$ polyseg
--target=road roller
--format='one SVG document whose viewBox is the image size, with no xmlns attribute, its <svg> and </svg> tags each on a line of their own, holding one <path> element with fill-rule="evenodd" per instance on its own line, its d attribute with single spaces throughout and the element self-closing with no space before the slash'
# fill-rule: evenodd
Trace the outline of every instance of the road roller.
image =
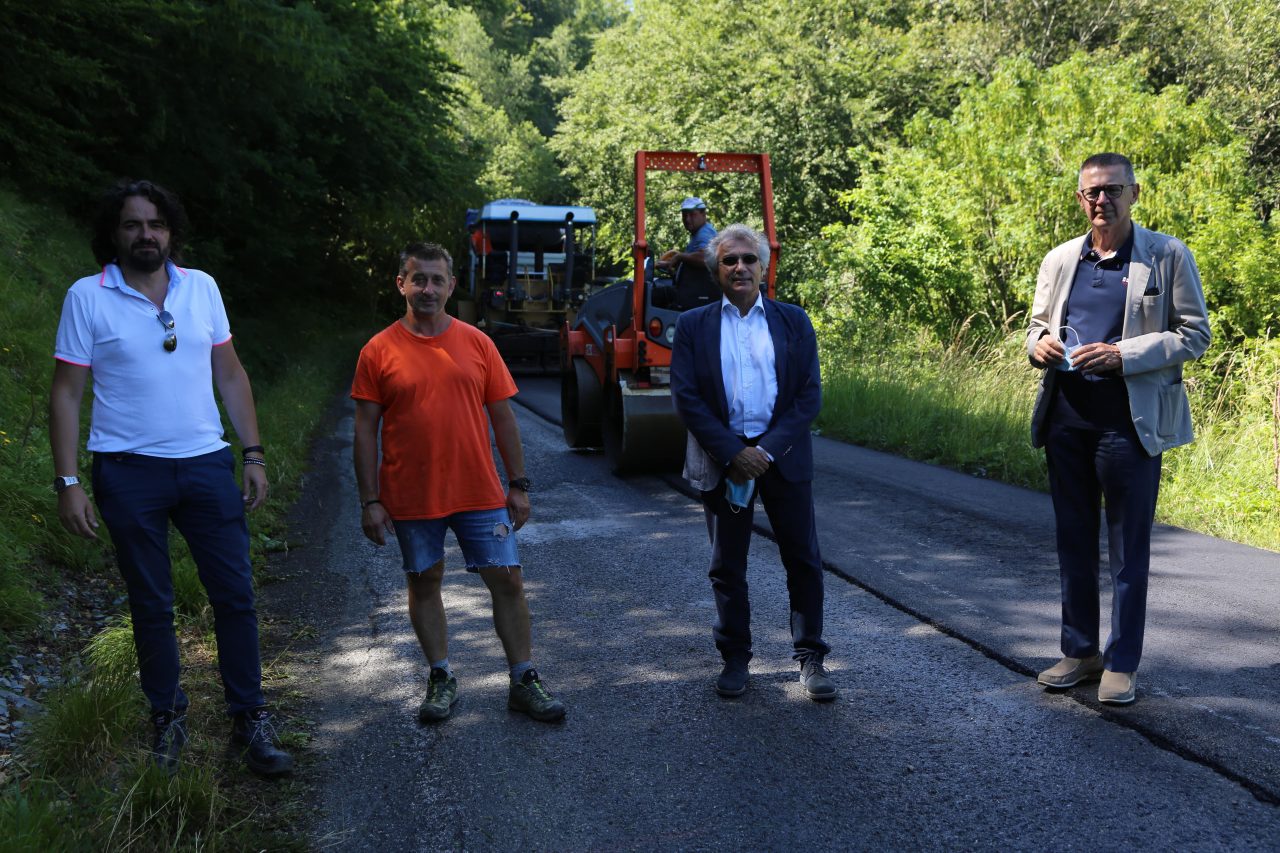
<svg viewBox="0 0 1280 853">
<path fill-rule="evenodd" d="M 562 325 L 560 334 L 561 412 L 565 442 L 572 448 L 603 447 L 613 469 L 617 474 L 678 469 L 686 447 L 686 432 L 673 407 L 670 389 L 670 359 L 679 313 L 720 299 L 720 292 L 707 268 L 685 263 L 673 277 L 655 269 L 646 237 L 645 202 L 646 174 L 653 171 L 758 174 L 765 233 L 772 251 L 766 276 L 767 296 L 773 298 L 778 254 L 770 167 L 768 154 L 637 151 L 634 166 L 635 237 L 632 246 L 633 278 L 620 280 L 588 297 L 575 316 Z"/>
</svg>

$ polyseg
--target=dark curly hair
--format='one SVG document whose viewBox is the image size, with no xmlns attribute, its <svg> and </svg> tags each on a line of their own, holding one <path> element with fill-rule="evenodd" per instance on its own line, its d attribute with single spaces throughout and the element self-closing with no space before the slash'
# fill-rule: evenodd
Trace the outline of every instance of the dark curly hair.
<svg viewBox="0 0 1280 853">
<path fill-rule="evenodd" d="M 91 248 L 98 263 L 104 265 L 116 259 L 115 233 L 119 225 L 120 214 L 127 197 L 142 196 L 152 202 L 168 225 L 170 238 L 170 258 L 176 262 L 180 260 L 182 247 L 189 230 L 189 220 L 182 204 L 177 195 L 159 185 L 147 180 L 136 181 L 125 179 L 109 190 L 103 196 L 95 219 Z"/>
</svg>

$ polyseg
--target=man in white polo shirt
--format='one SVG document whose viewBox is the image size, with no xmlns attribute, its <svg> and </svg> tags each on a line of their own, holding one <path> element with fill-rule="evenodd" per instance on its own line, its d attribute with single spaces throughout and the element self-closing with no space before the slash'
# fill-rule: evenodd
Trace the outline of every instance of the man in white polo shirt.
<svg viewBox="0 0 1280 853">
<path fill-rule="evenodd" d="M 219 663 L 235 744 L 242 749 L 248 766 L 263 776 L 289 772 L 293 759 L 276 745 L 273 724 L 261 690 L 260 655 L 245 510 L 259 507 L 266 498 L 267 481 L 250 382 L 236 354 L 219 290 L 211 276 L 175 265 L 188 224 L 178 197 L 147 180 L 118 185 L 104 196 L 91 245 L 103 271 L 75 282 L 66 297 L 57 334 L 50 404 L 50 432 L 60 522 L 71 532 L 94 540 L 100 522 L 78 475 L 79 415 L 86 381 L 92 373 L 94 395 L 88 450 L 93 452 L 92 481 L 94 501 L 108 529 L 127 588 L 143 691 L 151 705 L 154 763 L 175 773 L 185 743 L 187 698 L 179 683 L 179 659 L 173 621 L 173 588 L 168 546 L 170 520 L 187 541 L 214 611 Z M 235 459 L 226 441 L 213 391 L 215 385 L 244 448 L 243 489 L 235 483 Z"/>
</svg>

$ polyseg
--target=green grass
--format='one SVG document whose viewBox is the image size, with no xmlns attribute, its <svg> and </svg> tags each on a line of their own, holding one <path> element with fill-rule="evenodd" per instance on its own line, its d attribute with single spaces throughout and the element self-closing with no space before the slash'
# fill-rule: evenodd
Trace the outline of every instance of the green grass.
<svg viewBox="0 0 1280 853">
<path fill-rule="evenodd" d="M 1020 332 L 995 345 L 976 345 L 963 338 L 942 344 L 926 332 L 885 334 L 880 341 L 852 348 L 842 341 L 823 349 L 833 354 L 824 365 L 824 407 L 817 424 L 825 435 L 977 475 L 1042 490 L 1048 488 L 1043 453 L 1030 447 L 1029 424 L 1039 373 L 1027 363 Z M 1280 374 L 1280 341 L 1259 339 L 1210 356 L 1187 369 L 1187 382 L 1198 440 L 1165 453 L 1158 521 L 1263 548 L 1280 551 L 1280 491 L 1277 487 L 1275 445 L 1277 425 L 1272 410 Z"/>
<path fill-rule="evenodd" d="M 0 472 L 0 624 L 0 648 L 10 633 L 35 629 L 43 612 L 39 587 L 53 576 L 47 567 L 55 565 L 79 571 L 105 571 L 103 548 L 62 534 L 49 487 L 53 475 L 46 430 L 47 394 L 53 366 L 53 341 L 63 298 L 70 283 L 95 267 L 84 236 L 68 220 L 37 205 L 22 203 L 10 192 L 0 189 L 0 297 L 6 309 L 0 312 Z"/>
<path fill-rule="evenodd" d="M 73 649 L 64 664 L 66 682 L 44 698 L 45 712 L 33 719 L 0 794 L 0 853 L 9 850 L 201 850 L 302 849 L 300 792 L 305 780 L 284 780 L 264 786 L 225 748 L 228 733 L 208 602 L 185 544 L 175 532 L 172 539 L 177 618 L 186 689 L 192 701 L 188 717 L 192 737 L 180 772 L 172 780 L 151 768 L 145 756 L 150 736 L 127 615 L 120 614 L 82 650 Z M 65 533 L 57 521 L 46 417 L 54 335 L 66 287 L 94 268 L 84 233 L 65 218 L 0 187 L 0 339 L 0 611 L 0 653 L 13 644 L 44 645 L 50 638 L 45 611 L 64 585 L 89 572 L 116 578 L 108 540 L 91 544 Z M 335 392 L 346 381 L 366 332 L 321 303 L 310 303 L 303 323 L 281 324 L 278 313 L 254 304 L 243 318 L 229 305 L 237 348 L 253 382 L 260 428 L 267 449 L 270 492 L 267 504 L 250 515 L 251 553 L 256 574 L 271 553 L 288 547 L 286 517 L 305 473 L 309 443 Z M 286 629 L 260 611 L 264 646 L 285 647 L 284 653 L 266 648 L 263 674 L 269 698 L 287 720 L 291 712 Z M 305 768 L 306 731 L 287 730 L 287 741 Z M 81 471 L 90 470 L 83 448 L 90 404 L 83 406 Z"/>
</svg>

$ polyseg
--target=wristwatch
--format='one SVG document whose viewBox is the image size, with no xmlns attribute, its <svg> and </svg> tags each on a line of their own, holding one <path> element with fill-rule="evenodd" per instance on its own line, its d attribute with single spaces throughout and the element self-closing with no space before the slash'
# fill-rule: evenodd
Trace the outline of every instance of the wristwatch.
<svg viewBox="0 0 1280 853">
<path fill-rule="evenodd" d="M 71 486 L 78 485 L 80 482 L 77 476 L 59 476 L 54 478 L 54 486 L 55 492 L 60 493 Z"/>
<path fill-rule="evenodd" d="M 531 491 L 532 482 L 527 476 L 513 479 L 508 482 L 508 487 L 519 489 L 527 493 Z"/>
</svg>

